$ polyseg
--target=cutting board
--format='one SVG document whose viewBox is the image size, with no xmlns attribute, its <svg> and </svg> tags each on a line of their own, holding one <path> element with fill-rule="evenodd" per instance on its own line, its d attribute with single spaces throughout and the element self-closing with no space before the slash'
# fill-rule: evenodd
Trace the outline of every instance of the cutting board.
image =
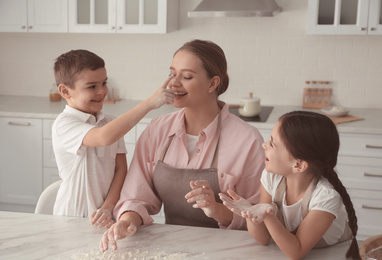
<svg viewBox="0 0 382 260">
<path fill-rule="evenodd" d="M 336 124 L 346 123 L 347 122 L 351 122 L 355 121 L 364 120 L 364 118 L 354 116 L 350 115 L 339 117 L 331 116 L 324 114 L 327 116 Z"/>
</svg>

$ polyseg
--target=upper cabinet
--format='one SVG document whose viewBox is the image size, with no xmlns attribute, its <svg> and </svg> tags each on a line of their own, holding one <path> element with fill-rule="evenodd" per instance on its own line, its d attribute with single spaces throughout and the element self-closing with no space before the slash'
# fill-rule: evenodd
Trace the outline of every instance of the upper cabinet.
<svg viewBox="0 0 382 260">
<path fill-rule="evenodd" d="M 0 32 L 67 32 L 68 28 L 67 15 L 67 0 L 0 0 Z"/>
<path fill-rule="evenodd" d="M 308 19 L 308 23 L 307 34 L 319 34 L 326 35 L 330 34 L 343 35 L 382 35 L 382 9 L 381 0 L 309 0 Z"/>
<path fill-rule="evenodd" d="M 166 33 L 177 29 L 178 5 L 178 0 L 69 0 L 69 32 L 107 33 Z"/>
</svg>

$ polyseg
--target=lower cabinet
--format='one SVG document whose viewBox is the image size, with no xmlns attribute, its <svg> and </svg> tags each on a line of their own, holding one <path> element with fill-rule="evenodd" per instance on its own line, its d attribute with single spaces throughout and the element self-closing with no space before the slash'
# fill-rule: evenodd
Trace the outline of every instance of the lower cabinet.
<svg viewBox="0 0 382 260">
<path fill-rule="evenodd" d="M 33 212 L 38 199 L 42 191 L 42 120 L 33 118 L 20 118 L 0 117 L 0 210 Z"/>
<path fill-rule="evenodd" d="M 342 182 L 347 189 L 354 206 L 358 220 L 358 232 L 357 239 L 363 240 L 371 236 L 382 234 L 382 145 L 382 135 L 352 134 L 340 134 L 341 144 L 337 167 L 337 171 Z"/>
</svg>

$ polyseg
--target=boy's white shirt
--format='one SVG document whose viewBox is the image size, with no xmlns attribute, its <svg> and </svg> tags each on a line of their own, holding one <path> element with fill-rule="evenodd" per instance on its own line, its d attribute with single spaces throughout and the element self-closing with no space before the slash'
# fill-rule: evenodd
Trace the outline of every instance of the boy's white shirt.
<svg viewBox="0 0 382 260">
<path fill-rule="evenodd" d="M 54 215 L 59 215 L 87 217 L 95 210 L 101 207 L 106 197 L 112 182 L 114 175 L 116 154 L 127 154 L 123 137 L 112 145 L 104 147 L 88 147 L 82 145 L 83 139 L 89 130 L 96 126 L 101 127 L 116 118 L 99 112 L 96 116 L 85 113 L 66 105 L 65 109 L 56 119 L 52 127 L 52 137 L 53 147 L 60 176 L 63 181 L 58 192 L 53 212 Z"/>
<path fill-rule="evenodd" d="M 346 210 L 340 195 L 325 178 L 321 178 L 317 184 L 316 188 L 313 193 L 308 206 L 309 210 L 318 210 L 328 212 L 334 215 L 335 219 L 323 237 L 325 241 L 328 245 L 332 245 L 338 242 L 343 233 L 344 233 L 348 218 Z M 302 216 L 301 205 L 302 199 L 292 205 L 286 205 L 285 200 L 285 192 L 284 194 L 281 209 L 286 227 L 290 232 L 296 229 L 302 221 Z M 266 191 L 273 197 L 275 196 L 276 190 L 282 178 L 282 175 L 273 174 L 264 170 L 261 178 L 261 182 Z"/>
</svg>

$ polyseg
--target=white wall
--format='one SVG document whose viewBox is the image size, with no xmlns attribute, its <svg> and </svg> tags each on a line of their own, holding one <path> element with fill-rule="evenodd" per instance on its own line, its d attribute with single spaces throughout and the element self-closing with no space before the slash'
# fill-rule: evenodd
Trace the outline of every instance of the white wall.
<svg viewBox="0 0 382 260">
<path fill-rule="evenodd" d="M 185 42 L 195 38 L 211 40 L 219 44 L 224 50 L 227 56 L 231 81 L 228 91 L 220 98 L 229 103 L 238 103 L 241 98 L 251 91 L 262 100 L 263 105 L 302 105 L 302 93 L 305 80 L 325 80 L 332 81 L 333 92 L 333 102 L 337 105 L 355 107 L 382 108 L 382 36 L 316 36 L 306 35 L 307 11 L 307 1 L 297 0 L 275 0 L 283 8 L 283 12 L 272 18 L 187 18 L 187 11 L 192 10 L 201 0 L 180 0 L 180 7 L 179 16 L 179 30 L 165 35 L 71 34 L 0 33 L 0 95 L 48 96 L 49 90 L 54 82 L 52 69 L 55 58 L 64 52 L 74 49 L 87 49 L 96 53 L 105 60 L 109 78 L 109 87 L 115 88 L 123 99 L 144 99 L 160 85 L 168 75 L 173 53 Z"/>
</svg>

